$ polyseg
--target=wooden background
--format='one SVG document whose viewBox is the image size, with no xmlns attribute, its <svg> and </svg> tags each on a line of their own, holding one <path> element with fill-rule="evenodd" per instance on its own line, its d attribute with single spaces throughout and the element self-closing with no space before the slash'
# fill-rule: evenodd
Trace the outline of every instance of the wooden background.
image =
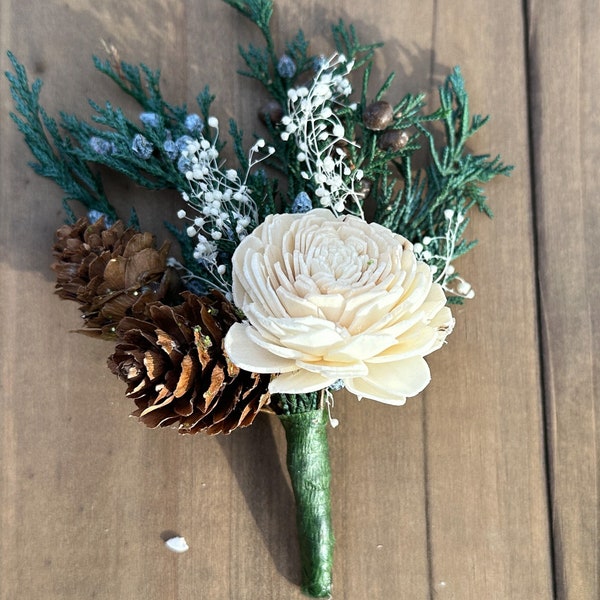
<svg viewBox="0 0 600 600">
<path fill-rule="evenodd" d="M 389 96 L 430 90 L 458 63 L 464 71 L 473 111 L 492 115 L 492 122 L 473 140 L 473 151 L 499 153 L 516 167 L 513 177 L 494 181 L 487 189 L 496 218 L 475 217 L 470 232 L 481 244 L 460 262 L 460 270 L 476 288 L 476 298 L 455 311 L 457 326 L 444 350 L 431 357 L 433 384 L 401 409 L 340 396 L 334 409 L 341 426 L 330 434 L 334 523 L 337 537 L 334 598 L 350 600 L 598 600 L 599 596 L 599 435 L 598 380 L 600 267 L 598 177 L 600 134 L 597 100 L 600 89 L 600 5 L 597 0 L 499 2 L 495 0 L 381 0 L 371 7 L 363 1 L 278 0 L 273 23 L 282 40 L 302 26 L 315 52 L 330 52 L 329 24 L 341 17 L 355 23 L 363 40 L 387 42 L 377 61 L 378 82 L 392 69 L 399 73 Z M 7 115 L 12 106 L 5 83 L 0 84 L 0 293 L 1 599 L 209 600 L 300 599 L 292 494 L 282 469 L 283 441 L 280 424 L 265 416 L 252 427 L 225 438 L 181 437 L 170 431 L 149 431 L 127 417 L 132 405 L 123 398 L 124 388 L 103 366 L 112 346 L 67 332 L 79 324 L 76 306 L 54 297 L 49 246 L 62 219 L 59 189 L 27 169 L 28 152 Z M 250 132 L 260 100 L 258 88 L 236 75 L 238 46 L 260 38 L 231 8 L 215 0 L 166 2 L 159 0 L 0 0 L 0 50 L 12 49 L 33 75 L 44 78 L 43 103 L 53 115 L 60 109 L 87 115 L 86 98 L 109 99 L 134 109 L 92 66 L 91 54 L 103 54 L 101 40 L 115 44 L 123 59 L 162 68 L 167 98 L 191 102 L 207 81 L 219 98 L 215 111 L 222 120 L 232 116 Z M 146 194 L 116 177 L 107 185 L 123 207 L 134 201 L 147 228 L 160 222 L 178 201 L 172 194 Z M 175 556 L 161 542 L 170 530 L 185 536 L 191 549 Z"/>
</svg>

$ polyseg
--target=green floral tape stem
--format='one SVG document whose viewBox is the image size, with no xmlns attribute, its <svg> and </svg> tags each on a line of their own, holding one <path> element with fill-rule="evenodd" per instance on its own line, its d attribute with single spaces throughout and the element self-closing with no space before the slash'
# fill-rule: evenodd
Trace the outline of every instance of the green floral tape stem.
<svg viewBox="0 0 600 600">
<path fill-rule="evenodd" d="M 302 590 L 306 595 L 317 598 L 331 597 L 334 538 L 331 517 L 331 508 L 330 485 L 331 474 L 327 436 L 327 416 L 325 410 L 313 410 L 311 411 L 279 416 L 286 432 L 287 446 L 287 465 L 295 497 L 298 534 L 302 569 Z"/>
</svg>

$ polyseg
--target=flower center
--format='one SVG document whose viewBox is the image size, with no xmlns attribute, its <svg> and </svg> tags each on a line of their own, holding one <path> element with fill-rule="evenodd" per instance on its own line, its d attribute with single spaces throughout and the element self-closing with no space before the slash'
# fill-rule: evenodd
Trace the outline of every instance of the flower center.
<svg viewBox="0 0 600 600">
<path fill-rule="evenodd" d="M 302 260 L 293 261 L 298 267 L 294 279 L 305 275 L 312 280 L 321 294 L 341 293 L 345 290 L 364 284 L 365 274 L 371 272 L 377 261 L 373 257 L 374 249 L 364 238 L 355 235 L 341 228 L 333 230 L 326 226 L 306 232 L 298 238 L 295 252 L 296 256 L 302 256 Z"/>
</svg>

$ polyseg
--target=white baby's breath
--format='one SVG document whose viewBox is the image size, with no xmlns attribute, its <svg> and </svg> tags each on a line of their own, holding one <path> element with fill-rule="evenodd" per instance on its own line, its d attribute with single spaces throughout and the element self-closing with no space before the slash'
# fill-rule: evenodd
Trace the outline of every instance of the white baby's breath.
<svg viewBox="0 0 600 600">
<path fill-rule="evenodd" d="M 217 146 L 219 134 L 219 120 L 215 117 L 210 117 L 207 124 L 216 131 L 211 141 L 200 134 L 198 139 L 189 138 L 181 153 L 179 161 L 191 188 L 181 195 L 191 210 L 179 210 L 177 216 L 192 223 L 186 227 L 187 236 L 197 239 L 192 257 L 211 273 L 212 279 L 204 282 L 210 287 L 218 289 L 229 297 L 231 292 L 229 283 L 226 277 L 227 266 L 221 262 L 217 242 L 224 239 L 236 245 L 248 234 L 250 227 L 258 223 L 258 210 L 247 183 L 249 173 L 252 168 L 275 151 L 270 147 L 265 149 L 265 142 L 261 139 L 257 140 L 249 152 L 247 171 L 242 176 L 234 169 L 224 169 Z"/>
<path fill-rule="evenodd" d="M 348 156 L 340 146 L 358 146 L 356 142 L 346 138 L 346 134 L 343 124 L 333 108 L 351 94 L 352 88 L 347 76 L 354 66 L 352 61 L 348 62 L 343 55 L 334 55 L 321 65 L 310 87 L 291 88 L 288 92 L 288 115 L 284 116 L 281 122 L 285 130 L 280 134 L 282 141 L 294 140 L 300 151 L 296 156 L 302 170 L 300 176 L 315 183 L 315 193 L 321 206 L 330 208 L 336 215 L 346 212 L 363 217 L 361 195 L 356 186 L 362 177 L 362 171 L 349 166 Z"/>
<path fill-rule="evenodd" d="M 465 214 L 459 210 L 446 209 L 444 212 L 445 226 L 440 228 L 440 234 L 434 237 L 424 236 L 421 242 L 414 243 L 414 251 L 418 258 L 430 264 L 434 277 L 434 282 L 439 283 L 446 293 L 455 296 L 470 299 L 475 296 L 475 292 L 467 281 L 455 273 L 455 267 L 451 264 L 455 257 L 455 252 L 465 220 Z"/>
</svg>

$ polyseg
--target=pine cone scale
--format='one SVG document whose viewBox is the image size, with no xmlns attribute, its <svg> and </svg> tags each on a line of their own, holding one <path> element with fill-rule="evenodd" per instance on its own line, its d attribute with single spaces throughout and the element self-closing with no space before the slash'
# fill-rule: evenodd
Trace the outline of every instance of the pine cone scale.
<svg viewBox="0 0 600 600">
<path fill-rule="evenodd" d="M 152 234 L 148 232 L 140 233 L 133 236 L 127 243 L 123 252 L 123 257 L 127 258 L 131 258 L 140 252 L 152 246 L 153 244 L 153 238 Z"/>
<path fill-rule="evenodd" d="M 180 398 L 187 394 L 193 385 L 197 369 L 195 363 L 190 355 L 185 355 L 181 363 L 181 373 L 175 389 L 173 393 L 174 398 Z"/>
<path fill-rule="evenodd" d="M 200 327 L 194 327 L 194 340 L 198 354 L 198 358 L 203 369 L 207 367 L 210 362 L 211 358 L 209 350 L 212 345 L 211 338 L 208 336 L 203 336 L 202 332 Z"/>
<path fill-rule="evenodd" d="M 120 256 L 109 259 L 102 272 L 98 276 L 103 278 L 103 285 L 98 288 L 98 293 L 110 293 L 115 290 L 123 290 L 126 288 L 131 287 L 131 283 L 127 286 L 125 274 L 127 266 L 129 261 L 125 257 Z"/>
<path fill-rule="evenodd" d="M 167 333 L 157 328 L 157 344 L 165 353 L 173 364 L 179 365 L 185 356 L 179 351 L 179 347 L 177 341 Z"/>
<path fill-rule="evenodd" d="M 166 362 L 161 356 L 161 355 L 151 351 L 147 351 L 144 355 L 143 362 L 149 381 L 153 381 L 161 377 L 165 372 Z M 137 369 L 141 372 L 139 368 Z"/>
</svg>

